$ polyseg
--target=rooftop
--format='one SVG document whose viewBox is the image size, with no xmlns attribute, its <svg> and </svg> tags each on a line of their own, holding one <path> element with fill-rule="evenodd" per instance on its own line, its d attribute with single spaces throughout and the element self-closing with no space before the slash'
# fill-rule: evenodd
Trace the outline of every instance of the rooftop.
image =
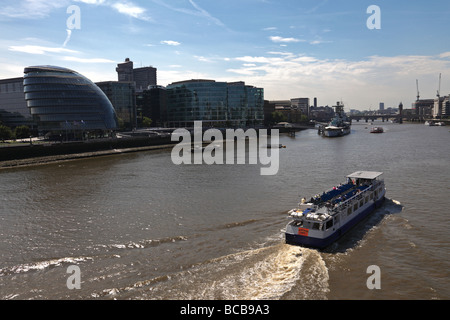
<svg viewBox="0 0 450 320">
<path fill-rule="evenodd" d="M 371 180 L 375 179 L 384 173 L 381 172 L 367 171 L 358 171 L 351 174 L 346 177 L 350 178 L 367 179 Z"/>
</svg>

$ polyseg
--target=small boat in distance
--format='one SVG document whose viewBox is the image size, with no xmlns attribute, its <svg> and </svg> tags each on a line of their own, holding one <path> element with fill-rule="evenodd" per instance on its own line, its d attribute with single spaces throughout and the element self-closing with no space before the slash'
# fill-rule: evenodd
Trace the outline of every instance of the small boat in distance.
<svg viewBox="0 0 450 320">
<path fill-rule="evenodd" d="M 384 131 L 383 127 L 372 127 L 372 128 L 370 132 L 371 133 L 383 133 Z"/>
<path fill-rule="evenodd" d="M 426 121 L 425 124 L 427 126 L 444 126 L 446 125 L 445 122 L 435 121 Z"/>
<path fill-rule="evenodd" d="M 378 178 L 383 174 L 382 172 L 362 171 L 358 171 L 347 176 L 347 183 L 336 186 L 320 195 L 316 195 L 309 200 L 302 199 L 297 208 L 293 209 L 288 212 L 289 216 L 292 220 L 287 224 L 285 232 L 285 243 L 290 244 L 313 248 L 324 249 L 336 241 L 345 233 L 370 214 L 377 208 L 381 206 L 384 200 L 386 191 L 384 181 Z"/>
<path fill-rule="evenodd" d="M 269 148 L 276 148 L 274 149 L 281 148 L 286 148 L 286 146 L 281 144 L 268 144 L 264 147 Z"/>
</svg>

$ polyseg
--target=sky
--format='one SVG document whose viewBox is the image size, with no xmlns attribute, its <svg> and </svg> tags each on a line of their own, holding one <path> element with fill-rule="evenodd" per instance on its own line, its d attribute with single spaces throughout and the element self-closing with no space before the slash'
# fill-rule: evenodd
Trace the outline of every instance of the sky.
<svg viewBox="0 0 450 320">
<path fill-rule="evenodd" d="M 285 100 L 302 97 L 317 98 L 319 105 L 333 105 L 338 101 L 343 101 L 346 109 L 377 110 L 381 101 L 388 107 L 397 107 L 401 101 L 408 109 L 417 97 L 416 79 L 419 83 L 420 98 L 435 98 L 438 89 L 442 95 L 450 95 L 450 0 L 401 0 L 122 0 L 0 0 L 0 79 L 23 76 L 23 69 L 28 66 L 45 65 L 61 66 L 77 71 L 95 82 L 117 80 L 116 65 L 129 57 L 136 67 L 154 66 L 158 71 L 158 85 L 165 86 L 173 82 L 192 79 L 208 79 L 230 82 L 244 80 L 246 84 L 264 88 L 265 100 Z M 439 87 L 439 73 L 442 79 Z"/>
</svg>

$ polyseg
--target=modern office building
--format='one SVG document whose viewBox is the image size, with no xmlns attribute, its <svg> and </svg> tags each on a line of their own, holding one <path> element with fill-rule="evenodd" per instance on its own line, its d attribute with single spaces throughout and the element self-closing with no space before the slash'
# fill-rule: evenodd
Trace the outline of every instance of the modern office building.
<svg viewBox="0 0 450 320">
<path fill-rule="evenodd" d="M 144 67 L 140 68 L 137 68 L 133 69 L 133 79 L 136 83 L 136 90 L 137 92 L 141 92 L 146 89 L 150 86 L 156 86 L 157 84 L 157 69 L 152 67 Z"/>
<path fill-rule="evenodd" d="M 304 115 L 309 116 L 310 110 L 310 99 L 308 98 L 295 98 L 291 99 L 291 104 L 292 108 L 299 111 Z"/>
<path fill-rule="evenodd" d="M 87 131 L 95 131 L 104 135 L 109 133 L 117 128 L 117 118 L 113 106 L 101 89 L 87 78 L 72 70 L 55 66 L 32 66 L 24 69 L 24 78 L 23 83 L 26 103 L 41 133 L 62 134 L 77 138 Z"/>
<path fill-rule="evenodd" d="M 141 92 L 146 89 L 150 86 L 157 86 L 157 69 L 153 67 L 148 67 L 134 68 L 133 62 L 127 57 L 124 62 L 118 64 L 116 70 L 118 74 L 118 81 L 134 81 L 136 84 L 136 92 Z"/>
<path fill-rule="evenodd" d="M 450 115 L 450 95 L 446 96 L 445 96 L 443 101 L 442 104 L 442 116 L 445 117 L 449 117 Z"/>
<path fill-rule="evenodd" d="M 123 129 L 129 129 L 136 128 L 137 125 L 136 120 L 136 97 L 135 82 L 131 81 L 106 81 L 104 82 L 99 82 L 95 83 L 105 94 L 113 105 L 115 111 L 119 121 L 119 123 L 123 123 Z"/>
<path fill-rule="evenodd" d="M 421 100 L 416 100 L 412 105 L 412 109 L 414 109 L 415 114 L 419 116 L 421 118 L 428 118 L 433 116 L 434 100 L 435 99 L 419 99 Z"/>
<path fill-rule="evenodd" d="M 34 125 L 32 117 L 25 101 L 23 85 L 23 77 L 17 77 L 19 78 L 4 79 L 0 80 L 0 121 L 2 124 L 12 128 L 22 125 L 26 125 L 33 129 Z"/>
<path fill-rule="evenodd" d="M 137 94 L 136 98 L 137 112 L 137 116 L 139 124 L 141 126 L 144 117 L 149 117 L 152 121 L 152 126 L 156 126 L 161 127 L 167 126 L 168 117 L 167 110 L 167 91 L 165 87 L 161 86 L 151 86 L 146 90 Z"/>
<path fill-rule="evenodd" d="M 438 96 L 438 97 L 434 99 L 433 112 L 433 118 L 435 118 L 440 119 L 443 115 L 443 103 L 446 97 L 442 97 Z"/>
<path fill-rule="evenodd" d="M 188 126 L 192 125 L 194 121 L 202 121 L 206 126 L 219 127 L 227 127 L 231 126 L 238 127 L 253 126 L 262 124 L 264 117 L 264 89 L 246 85 L 244 82 L 235 82 L 231 83 L 223 82 L 217 82 L 213 80 L 205 80 L 197 79 L 188 81 L 174 82 L 166 87 L 167 93 L 167 104 L 168 126 Z"/>
</svg>

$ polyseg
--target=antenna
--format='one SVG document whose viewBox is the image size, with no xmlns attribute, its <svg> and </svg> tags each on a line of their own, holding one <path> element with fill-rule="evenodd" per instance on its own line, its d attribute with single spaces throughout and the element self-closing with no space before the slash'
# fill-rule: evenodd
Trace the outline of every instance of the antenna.
<svg viewBox="0 0 450 320">
<path fill-rule="evenodd" d="M 419 89 L 419 83 L 417 78 L 416 80 L 417 94 L 417 100 L 418 102 L 420 98 Z"/>
</svg>

